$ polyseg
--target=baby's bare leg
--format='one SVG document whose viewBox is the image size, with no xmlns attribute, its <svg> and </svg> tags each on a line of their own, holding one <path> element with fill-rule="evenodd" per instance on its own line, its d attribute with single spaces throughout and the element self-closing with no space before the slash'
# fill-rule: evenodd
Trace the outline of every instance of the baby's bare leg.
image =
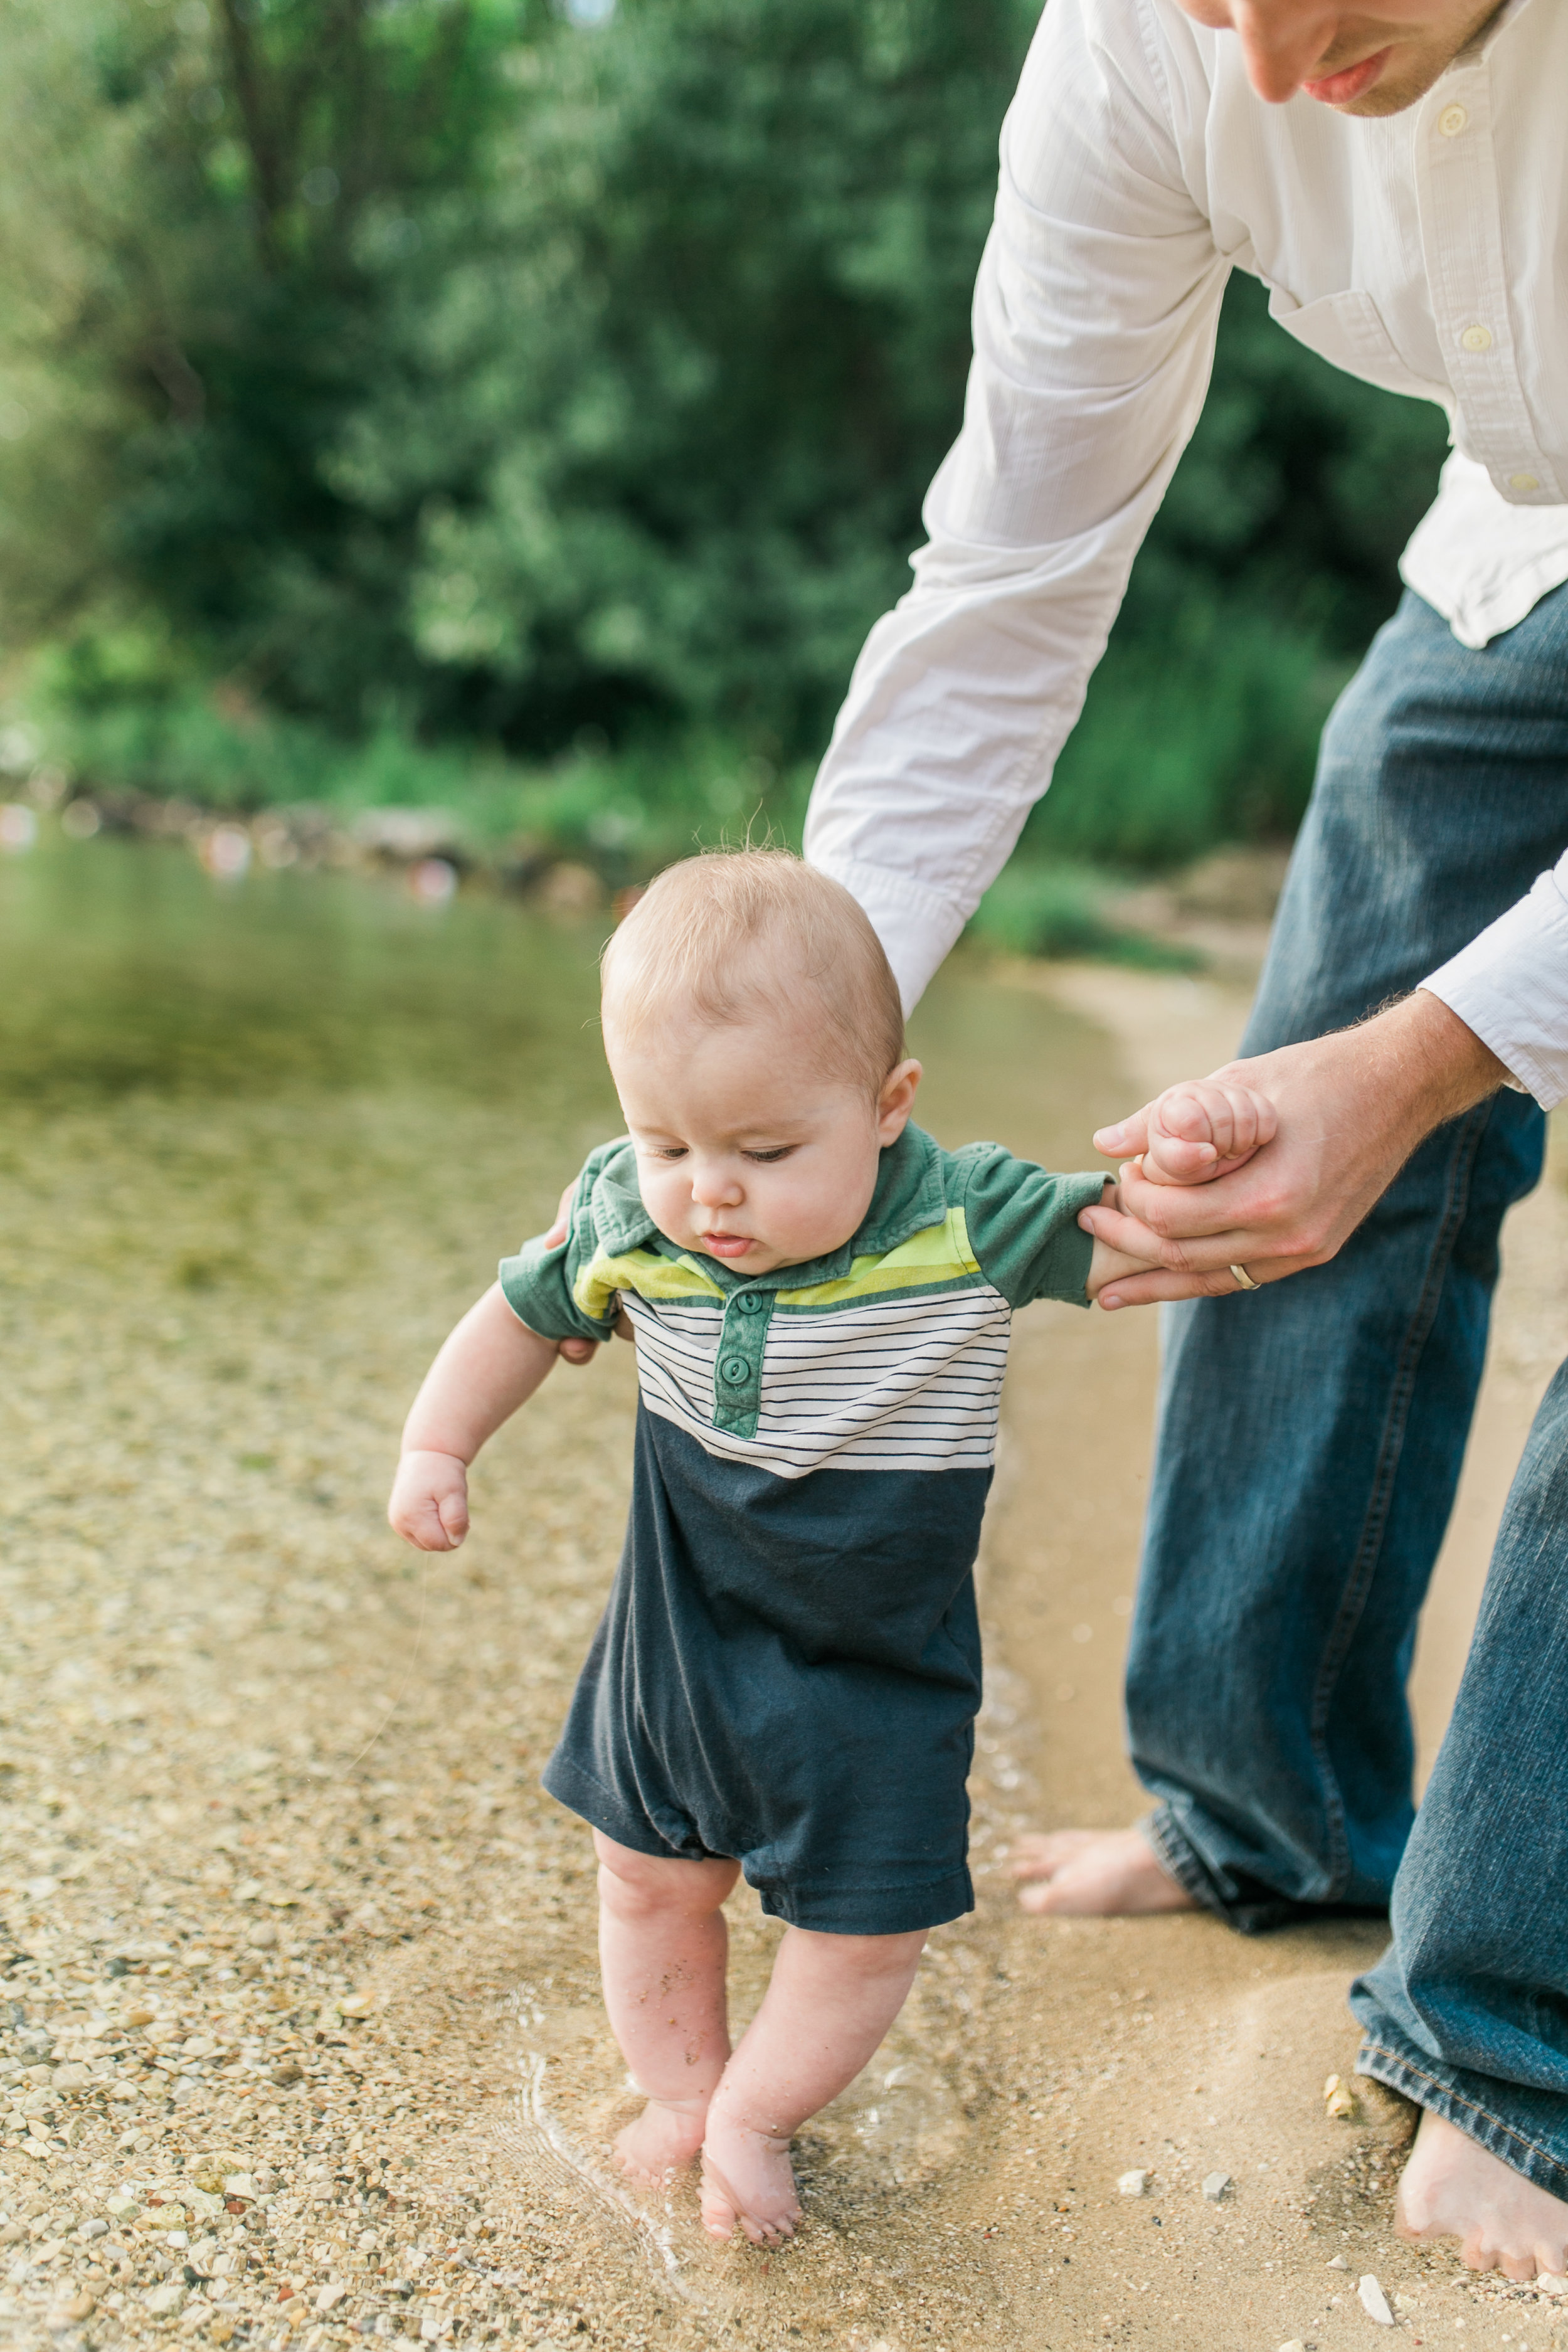
<svg viewBox="0 0 1568 2352">
<path fill-rule="evenodd" d="M 710 2107 L 703 2147 L 702 2218 L 712 2235 L 728 2239 L 738 2225 L 753 2242 L 771 2244 L 792 2233 L 800 2213 L 787 2150 L 795 2129 L 842 2091 L 871 2057 L 904 2003 L 925 1941 L 925 1931 L 879 1937 L 833 1935 L 792 1927 L 785 1931 L 763 2003 L 734 2052 Z"/>
<path fill-rule="evenodd" d="M 658 2182 L 693 2158 L 702 2143 L 709 2104 L 729 2056 L 725 1982 L 727 1935 L 721 1906 L 738 1876 L 738 1864 L 725 1860 L 689 1861 L 651 1856 L 626 1848 L 595 1832 L 599 1863 L 601 1967 L 606 2007 L 616 2038 L 647 2105 L 615 2143 L 617 2160 L 633 2178 Z"/>
</svg>

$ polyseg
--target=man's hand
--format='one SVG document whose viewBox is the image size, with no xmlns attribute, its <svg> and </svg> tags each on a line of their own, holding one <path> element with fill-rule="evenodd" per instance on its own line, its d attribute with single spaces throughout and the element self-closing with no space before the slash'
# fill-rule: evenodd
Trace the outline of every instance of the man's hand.
<svg viewBox="0 0 1568 2352">
<path fill-rule="evenodd" d="M 1120 1173 L 1121 1209 L 1101 1205 L 1081 1213 L 1079 1224 L 1112 1248 L 1164 1270 L 1117 1279 L 1098 1302 L 1106 1308 L 1238 1290 L 1231 1265 L 1241 1265 L 1258 1286 L 1323 1263 L 1336 1255 L 1428 1132 L 1493 1092 L 1507 1075 L 1504 1066 L 1438 998 L 1422 991 L 1353 1029 L 1226 1066 L 1207 1085 L 1257 1095 L 1273 1111 L 1277 1131 L 1241 1165 L 1209 1181 L 1177 1175 L 1173 1147 L 1153 1115 L 1167 1097 L 1094 1137 L 1105 1154 L 1133 1154 Z M 1143 1154 L 1161 1155 L 1158 1180 Z"/>
<path fill-rule="evenodd" d="M 469 1528 L 466 1465 L 458 1456 L 432 1451 L 409 1451 L 401 1459 L 388 1507 L 388 1519 L 394 1529 L 422 1551 L 452 1551 L 462 1544 Z"/>
</svg>

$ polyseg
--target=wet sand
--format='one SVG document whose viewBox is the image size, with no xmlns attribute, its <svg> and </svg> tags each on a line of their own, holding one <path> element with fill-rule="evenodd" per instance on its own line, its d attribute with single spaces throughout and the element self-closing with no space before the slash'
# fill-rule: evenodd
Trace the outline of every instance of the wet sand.
<svg viewBox="0 0 1568 2352">
<path fill-rule="evenodd" d="M 704 2242 L 689 2190 L 639 2202 L 606 2178 L 605 2145 L 633 2108 L 598 2006 L 587 1839 L 536 1781 L 617 1552 L 634 1384 L 629 1349 L 553 1381 L 479 1468 L 475 1537 L 456 1561 L 422 1567 L 379 1524 L 390 1449 L 412 1380 L 476 1282 L 476 1261 L 541 1221 L 562 1168 L 601 1129 L 604 1104 L 563 1084 L 542 1118 L 467 1097 L 359 1091 L 59 1105 L 12 1129 L 0 1297 L 16 1396 L 6 1492 L 3 1893 L 13 2073 L 0 2166 L 0 2336 L 74 2351 L 153 2337 L 323 2351 L 372 2336 L 419 2342 L 1046 2352 L 1112 2343 L 1244 2352 L 1364 2338 L 1357 2280 L 1375 2273 L 1415 2342 L 1540 2349 L 1555 2313 L 1531 2292 L 1468 2283 L 1451 2258 L 1401 2247 L 1389 2211 L 1407 2113 L 1368 2088 L 1356 2122 L 1324 2116 L 1323 2079 L 1354 2059 L 1344 1988 L 1382 1943 L 1375 1923 L 1238 1938 L 1206 1918 L 1037 1924 L 1016 1912 L 997 1856 L 1020 1826 L 1131 1821 L 1141 1798 L 1121 1754 L 1117 1685 L 1147 1471 L 1154 1324 L 1041 1309 L 1019 1320 L 983 1578 L 990 1688 L 974 1791 L 978 1911 L 933 1937 L 907 2011 L 866 2075 L 802 2137 L 803 2237 L 773 2256 Z M 981 1133 L 1070 1164 L 1092 1124 L 1230 1049 L 1243 1000 L 1208 984 L 1061 969 L 1002 984 L 954 972 L 921 1014 L 928 1122 L 949 1141 Z M 1513 1221 L 1493 1372 L 1416 1667 L 1424 1748 L 1441 1731 L 1502 1491 L 1564 1326 L 1563 1186 L 1554 1177 Z M 737 2018 L 759 1997 L 775 1933 L 744 1892 L 732 1902 Z"/>
</svg>

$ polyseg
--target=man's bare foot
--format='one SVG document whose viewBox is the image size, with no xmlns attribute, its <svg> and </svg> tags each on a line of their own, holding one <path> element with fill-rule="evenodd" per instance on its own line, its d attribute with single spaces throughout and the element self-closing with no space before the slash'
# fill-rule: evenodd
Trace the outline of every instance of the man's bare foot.
<svg viewBox="0 0 1568 2352">
<path fill-rule="evenodd" d="M 1014 1877 L 1028 1882 L 1018 1895 L 1021 1906 L 1031 1913 L 1079 1916 L 1147 1915 L 1197 1907 L 1194 1899 L 1165 1871 L 1140 1830 L 1115 1832 L 1065 1831 L 1050 1834 L 1028 1834 L 1016 1841 L 1009 1865 Z"/>
<path fill-rule="evenodd" d="M 615 2159 L 630 2179 L 644 2185 L 662 2186 L 694 2159 L 702 2145 L 710 2098 L 705 2096 L 678 2101 L 649 2099 L 641 2115 L 619 2134 L 614 2145 Z"/>
<path fill-rule="evenodd" d="M 703 2146 L 700 2209 L 704 2227 L 718 2239 L 729 2240 L 738 2226 L 752 2243 L 773 2247 L 791 2235 L 802 2217 L 789 2157 L 789 2142 L 712 2116 Z"/>
<path fill-rule="evenodd" d="M 1399 2187 L 1395 2224 L 1401 2235 L 1412 2240 L 1459 2239 L 1461 2260 L 1473 2270 L 1500 2269 L 1510 2279 L 1527 2280 L 1541 2273 L 1560 2274 L 1568 2270 L 1568 2204 L 1525 2179 L 1441 2116 L 1426 2109 Z"/>
</svg>

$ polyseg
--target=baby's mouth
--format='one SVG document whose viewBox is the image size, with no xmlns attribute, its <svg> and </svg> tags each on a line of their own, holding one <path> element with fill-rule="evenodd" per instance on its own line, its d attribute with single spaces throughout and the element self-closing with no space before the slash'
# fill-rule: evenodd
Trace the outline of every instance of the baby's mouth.
<svg viewBox="0 0 1568 2352">
<path fill-rule="evenodd" d="M 753 1237 L 724 1233 L 705 1233 L 701 1237 L 701 1245 L 706 1252 L 722 1259 L 738 1258 L 755 1245 Z"/>
</svg>

